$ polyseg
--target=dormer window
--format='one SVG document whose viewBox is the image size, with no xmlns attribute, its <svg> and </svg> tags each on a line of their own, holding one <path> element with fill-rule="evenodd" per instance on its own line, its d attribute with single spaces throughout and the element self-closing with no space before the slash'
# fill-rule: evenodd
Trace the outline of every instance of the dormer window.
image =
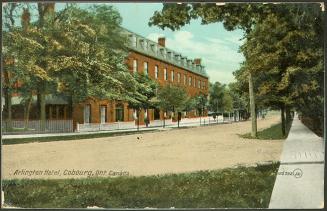
<svg viewBox="0 0 327 211">
<path fill-rule="evenodd" d="M 187 66 L 190 67 L 192 66 L 192 60 L 187 60 Z"/>
<path fill-rule="evenodd" d="M 157 53 L 157 45 L 155 44 L 151 44 L 151 48 L 154 53 Z"/>
<path fill-rule="evenodd" d="M 140 42 L 143 49 L 144 50 L 146 51 L 148 48 L 148 41 L 144 39 L 141 39 Z"/>
<path fill-rule="evenodd" d="M 133 47 L 137 47 L 137 39 L 135 35 L 130 35 L 131 44 Z"/>
<path fill-rule="evenodd" d="M 172 56 L 172 52 L 168 51 L 167 54 L 167 58 L 170 60 Z"/>
<path fill-rule="evenodd" d="M 196 69 L 197 71 L 201 71 L 201 66 L 200 65 L 196 65 Z"/>
<path fill-rule="evenodd" d="M 165 58 L 166 58 L 166 53 L 164 48 L 160 48 L 160 52 L 162 57 Z"/>
<path fill-rule="evenodd" d="M 176 54 L 175 56 L 175 60 L 178 64 L 180 60 L 180 55 Z"/>
<path fill-rule="evenodd" d="M 186 61 L 185 57 L 182 57 L 181 60 L 181 65 L 184 66 L 185 64 L 185 59 Z"/>
</svg>

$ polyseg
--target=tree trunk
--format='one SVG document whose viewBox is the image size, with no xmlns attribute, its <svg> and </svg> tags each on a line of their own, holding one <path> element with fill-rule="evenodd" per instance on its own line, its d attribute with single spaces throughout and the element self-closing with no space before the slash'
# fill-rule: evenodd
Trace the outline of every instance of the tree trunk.
<svg viewBox="0 0 327 211">
<path fill-rule="evenodd" d="M 6 98 L 7 97 L 6 101 L 7 107 L 6 105 L 7 109 L 7 131 L 12 131 L 13 127 L 12 126 L 12 98 L 11 93 L 8 89 L 7 94 Z"/>
<path fill-rule="evenodd" d="M 46 118 L 46 114 L 45 109 L 46 105 L 45 98 L 45 94 L 46 93 L 42 92 L 40 94 L 40 114 L 41 126 L 41 130 L 43 131 L 45 130 Z"/>
<path fill-rule="evenodd" d="M 290 107 L 288 106 L 285 107 L 286 117 L 286 124 L 288 125 L 290 122 L 292 118 L 291 115 Z"/>
<path fill-rule="evenodd" d="M 250 72 L 248 77 L 249 81 L 249 88 L 250 106 L 251 119 L 252 125 L 251 135 L 254 139 L 257 135 L 257 120 L 256 116 L 255 101 L 254 91 L 253 82 L 252 74 Z"/>
<path fill-rule="evenodd" d="M 286 129 L 285 131 L 286 126 L 285 115 L 285 106 L 283 103 L 281 106 L 281 123 L 282 121 L 281 126 L 282 124 L 281 128 L 282 126 L 282 133 L 284 137 L 286 134 Z"/>
<path fill-rule="evenodd" d="M 30 111 L 32 99 L 32 96 L 30 96 L 27 100 L 25 104 L 24 111 L 24 129 L 27 130 L 28 130 L 28 126 Z"/>
</svg>

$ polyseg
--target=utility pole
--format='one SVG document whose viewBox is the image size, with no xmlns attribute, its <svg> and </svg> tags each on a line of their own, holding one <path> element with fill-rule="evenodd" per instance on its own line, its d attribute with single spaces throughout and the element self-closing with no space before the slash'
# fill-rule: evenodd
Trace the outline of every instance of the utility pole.
<svg viewBox="0 0 327 211">
<path fill-rule="evenodd" d="M 257 135 L 257 120 L 256 115 L 255 102 L 255 98 L 253 84 L 253 80 L 252 75 L 250 72 L 248 77 L 249 83 L 249 88 L 250 106 L 251 119 L 252 125 L 251 135 L 254 139 Z"/>
</svg>

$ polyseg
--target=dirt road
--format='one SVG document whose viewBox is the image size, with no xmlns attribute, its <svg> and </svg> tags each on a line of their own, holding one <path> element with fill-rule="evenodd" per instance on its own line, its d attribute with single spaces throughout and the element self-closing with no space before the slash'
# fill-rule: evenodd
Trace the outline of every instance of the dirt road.
<svg viewBox="0 0 327 211">
<path fill-rule="evenodd" d="M 250 131 L 251 121 L 238 123 L 181 129 L 177 129 L 136 135 L 67 141 L 7 145 L 3 145 L 3 178 L 66 178 L 96 176 L 145 175 L 185 172 L 230 167 L 240 164 L 253 164 L 257 162 L 279 160 L 282 149 L 283 140 L 276 140 L 268 141 L 262 140 L 242 139 L 236 134 L 243 134 Z M 264 120 L 258 120 L 258 128 L 266 128 L 271 125 L 279 122 L 279 115 L 270 115 Z"/>
</svg>

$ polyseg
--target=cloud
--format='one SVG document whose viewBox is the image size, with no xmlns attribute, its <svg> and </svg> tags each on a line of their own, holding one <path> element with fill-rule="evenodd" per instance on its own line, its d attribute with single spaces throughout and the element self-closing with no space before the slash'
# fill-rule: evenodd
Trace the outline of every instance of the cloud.
<svg viewBox="0 0 327 211">
<path fill-rule="evenodd" d="M 167 47 L 191 59 L 196 58 L 202 58 L 202 62 L 205 67 L 206 65 L 206 70 L 210 78 L 210 81 L 213 82 L 218 81 L 222 83 L 228 83 L 234 80 L 233 78 L 232 72 L 239 68 L 239 64 L 243 61 L 243 57 L 241 53 L 238 53 L 238 47 L 244 42 L 238 39 L 241 37 L 233 36 L 221 38 L 213 37 L 202 37 L 198 38 L 194 36 L 191 32 L 187 31 L 177 31 L 170 37 L 166 36 L 166 47 Z M 157 42 L 158 37 L 162 37 L 166 35 L 158 33 L 152 33 L 147 36 L 147 38 Z"/>
</svg>

